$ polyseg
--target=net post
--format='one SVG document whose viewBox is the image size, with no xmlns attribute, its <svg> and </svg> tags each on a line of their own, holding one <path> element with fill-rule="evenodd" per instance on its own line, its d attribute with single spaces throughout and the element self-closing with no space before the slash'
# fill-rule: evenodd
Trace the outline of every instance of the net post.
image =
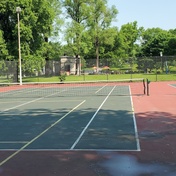
<svg viewBox="0 0 176 176">
<path fill-rule="evenodd" d="M 149 96 L 149 86 L 150 82 L 147 78 L 147 96 Z"/>
<path fill-rule="evenodd" d="M 143 79 L 143 83 L 144 91 L 144 96 L 146 94 L 146 90 L 145 79 Z"/>
</svg>

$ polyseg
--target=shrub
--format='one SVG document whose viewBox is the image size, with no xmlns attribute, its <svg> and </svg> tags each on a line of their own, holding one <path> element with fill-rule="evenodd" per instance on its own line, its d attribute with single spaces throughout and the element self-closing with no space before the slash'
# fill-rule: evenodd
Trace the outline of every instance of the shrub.
<svg viewBox="0 0 176 176">
<path fill-rule="evenodd" d="M 62 82 L 66 80 L 66 74 L 62 74 L 58 76 L 60 77 L 59 78 L 60 82 Z"/>
</svg>

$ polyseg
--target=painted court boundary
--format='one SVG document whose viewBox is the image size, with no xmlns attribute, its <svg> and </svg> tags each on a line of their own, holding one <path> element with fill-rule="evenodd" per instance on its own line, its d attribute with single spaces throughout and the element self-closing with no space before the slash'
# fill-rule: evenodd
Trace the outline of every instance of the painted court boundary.
<svg viewBox="0 0 176 176">
<path fill-rule="evenodd" d="M 131 103 L 132 111 L 133 115 L 133 119 L 135 132 L 135 137 L 137 145 L 137 151 L 141 151 L 140 147 L 140 143 L 138 134 L 137 125 L 136 119 L 134 111 L 134 107 L 132 98 L 131 94 L 132 96 L 130 86 L 127 88 L 129 88 Z"/>
<path fill-rule="evenodd" d="M 133 118 L 135 130 L 135 134 L 137 145 L 137 150 L 108 150 L 100 149 L 96 150 L 92 149 L 74 149 L 74 148 L 77 144 L 85 132 L 86 130 L 94 119 L 97 114 L 103 105 L 109 97 L 111 93 L 112 93 L 116 86 L 113 87 L 113 88 L 104 100 L 91 119 L 75 142 L 70 149 L 70 150 L 81 151 L 140 151 L 139 139 L 137 133 L 137 128 L 134 113 L 132 99 L 132 98 L 130 95 L 131 100 L 131 102 L 133 113 Z M 57 121 L 54 123 L 48 128 L 41 133 L 30 141 L 28 142 L 22 147 L 11 155 L 1 162 L 0 161 L 0 166 L 1 166 L 11 159 L 15 156 L 22 151 L 67 151 L 63 149 L 57 150 L 41 150 L 43 149 L 37 150 L 26 150 L 24 149 L 36 140 L 53 127 L 57 124 L 72 112 L 84 103 L 87 101 L 85 100 L 84 100 L 70 111 L 67 113 Z M 37 101 L 45 98 L 46 97 L 42 97 L 22 104 L 11 108 L 5 109 L 5 110 L 0 112 L 1 113 L 9 110 L 14 109 L 21 106 Z M 131 92 L 129 87 L 130 94 L 131 95 Z M 12 149 L 11 151 L 16 151 Z M 25 140 L 24 144 L 26 142 Z M 49 96 L 51 96 L 50 94 Z"/>
</svg>

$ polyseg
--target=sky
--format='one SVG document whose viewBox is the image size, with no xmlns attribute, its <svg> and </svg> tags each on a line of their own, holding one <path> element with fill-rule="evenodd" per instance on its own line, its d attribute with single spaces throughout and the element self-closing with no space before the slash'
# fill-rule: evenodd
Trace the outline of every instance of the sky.
<svg viewBox="0 0 176 176">
<path fill-rule="evenodd" d="M 107 0 L 109 8 L 113 5 L 115 5 L 118 10 L 117 21 L 112 24 L 113 26 L 117 26 L 119 28 L 124 24 L 131 22 L 137 21 L 138 27 L 144 27 L 145 29 L 158 27 L 164 30 L 175 29 L 176 29 L 176 0 Z"/>
</svg>

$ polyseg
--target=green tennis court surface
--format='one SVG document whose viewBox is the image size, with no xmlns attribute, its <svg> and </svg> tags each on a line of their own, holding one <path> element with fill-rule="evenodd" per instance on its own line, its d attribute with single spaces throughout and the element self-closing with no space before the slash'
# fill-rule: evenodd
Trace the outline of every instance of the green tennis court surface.
<svg viewBox="0 0 176 176">
<path fill-rule="evenodd" d="M 169 85 L 176 88 L 176 84 L 171 84 Z"/>
<path fill-rule="evenodd" d="M 0 150 L 70 150 L 109 150 L 136 151 L 140 150 L 135 119 L 133 109 L 131 94 L 139 87 L 140 83 L 129 85 L 107 85 L 90 87 L 85 90 L 85 86 L 74 88 L 74 96 L 64 96 L 59 92 L 64 92 L 65 88 L 58 92 L 53 91 L 53 86 L 52 89 L 52 93 L 47 90 L 48 94 L 46 93 L 39 97 L 32 96 L 30 91 L 30 96 L 20 96 L 26 93 L 18 94 L 15 89 L 5 92 L 12 95 L 11 96 L 2 98 L 0 104 L 0 127 L 1 131 L 0 140 Z M 99 96 L 94 95 L 92 96 L 86 96 L 89 94 L 84 94 L 84 96 L 78 96 L 82 89 L 84 91 L 96 92 L 95 93 L 105 91 Z M 139 90 L 138 94 L 141 95 L 143 90 Z M 25 91 L 28 92 L 29 88 Z"/>
</svg>

